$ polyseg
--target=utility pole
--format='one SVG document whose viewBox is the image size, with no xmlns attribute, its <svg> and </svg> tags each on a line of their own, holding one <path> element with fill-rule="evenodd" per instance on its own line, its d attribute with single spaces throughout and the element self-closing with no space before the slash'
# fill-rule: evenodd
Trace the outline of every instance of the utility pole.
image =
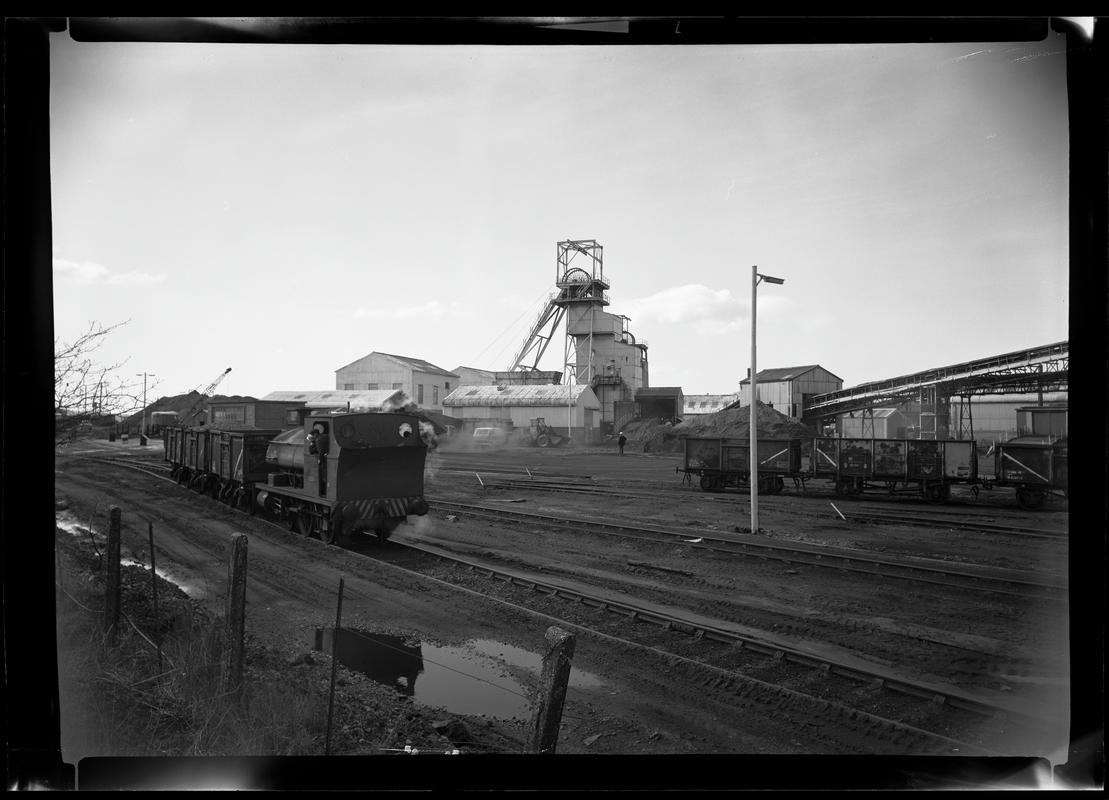
<svg viewBox="0 0 1109 800">
<path fill-rule="evenodd" d="M 774 284 L 784 284 L 784 279 L 759 274 L 756 266 L 752 266 L 751 337 L 750 413 L 749 424 L 749 472 L 751 519 L 751 534 L 757 534 L 759 530 L 758 517 L 758 461 L 757 438 L 757 389 L 756 340 L 756 315 L 757 285 L 762 280 Z"/>
<path fill-rule="evenodd" d="M 146 441 L 145 428 L 147 407 L 146 406 L 147 378 L 150 377 L 156 377 L 155 374 L 143 372 L 142 375 L 144 379 L 143 390 L 143 405 L 141 426 L 140 433 L 140 446 L 146 446 Z"/>
</svg>

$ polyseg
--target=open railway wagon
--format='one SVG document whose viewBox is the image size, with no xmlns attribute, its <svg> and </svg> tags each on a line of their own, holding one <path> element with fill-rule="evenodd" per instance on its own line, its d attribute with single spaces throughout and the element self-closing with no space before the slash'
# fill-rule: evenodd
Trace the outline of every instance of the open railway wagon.
<svg viewBox="0 0 1109 800">
<path fill-rule="evenodd" d="M 678 468 L 690 481 L 695 476 L 699 478 L 701 488 L 706 491 L 720 491 L 728 486 L 749 487 L 750 463 L 750 444 L 748 439 L 722 437 L 684 437 L 684 465 Z M 777 495 L 784 487 L 784 477 L 800 478 L 802 474 L 801 455 L 802 439 L 758 439 L 757 444 L 758 492 Z"/>
<path fill-rule="evenodd" d="M 994 453 L 995 461 L 995 473 L 994 486 L 1011 487 L 1015 489 L 1017 501 L 1022 507 L 1032 509 L 1041 507 L 1049 497 L 1068 497 L 1067 438 L 1051 439 L 1040 436 L 1027 436 L 1018 438 L 996 445 Z"/>
<path fill-rule="evenodd" d="M 940 502 L 948 500 L 953 484 L 967 484 L 976 490 L 979 481 L 976 443 L 972 440 L 867 439 L 855 438 L 817 438 L 812 441 L 809 470 L 810 478 L 834 480 L 836 494 L 843 496 L 858 495 L 868 488 L 882 488 L 891 493 L 902 491 L 918 492 L 929 500 Z"/>
<path fill-rule="evenodd" d="M 256 482 L 265 482 L 269 469 L 265 461 L 265 454 L 270 441 L 281 433 L 281 429 L 229 429 L 201 426 L 173 426 L 164 429 L 165 451 L 164 460 L 170 463 L 172 477 L 179 483 L 241 508 L 248 508 L 246 488 Z"/>
<path fill-rule="evenodd" d="M 427 447 L 419 431 L 419 419 L 415 415 L 395 412 L 336 412 L 321 410 L 299 413 L 298 423 L 283 430 L 227 427 L 175 427 L 167 429 L 165 457 L 177 482 L 253 513 L 261 511 L 287 525 L 292 532 L 319 537 L 327 543 L 342 543 L 355 533 L 373 533 L 383 542 L 410 515 L 424 515 L 430 509 L 422 494 Z"/>
</svg>

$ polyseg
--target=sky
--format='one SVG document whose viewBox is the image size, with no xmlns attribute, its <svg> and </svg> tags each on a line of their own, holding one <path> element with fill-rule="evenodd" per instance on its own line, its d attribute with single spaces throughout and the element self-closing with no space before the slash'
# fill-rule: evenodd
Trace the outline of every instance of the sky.
<svg viewBox="0 0 1109 800">
<path fill-rule="evenodd" d="M 374 351 L 416 357 L 441 367 L 508 370 L 555 286 L 558 241 L 590 238 L 602 245 L 612 313 L 625 315 L 637 341 L 647 342 L 651 386 L 680 386 L 685 394 L 734 394 L 751 363 L 751 266 L 786 282 L 758 286 L 757 368 L 819 364 L 852 386 L 1068 339 L 1068 144 L 1065 39 L 1054 34 L 1038 42 L 667 46 L 353 45 L 76 42 L 58 32 L 51 41 L 51 172 L 55 338 L 70 343 L 93 323 L 120 324 L 96 354 L 126 376 L 147 373 L 151 398 L 202 389 L 230 366 L 218 393 L 262 396 L 276 390 L 331 390 L 337 369 Z M 563 330 L 539 366 L 563 370 Z"/>
</svg>

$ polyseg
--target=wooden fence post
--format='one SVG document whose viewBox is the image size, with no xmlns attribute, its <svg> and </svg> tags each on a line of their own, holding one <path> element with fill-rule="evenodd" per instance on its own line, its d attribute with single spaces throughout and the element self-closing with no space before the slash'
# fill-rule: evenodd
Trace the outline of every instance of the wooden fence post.
<svg viewBox="0 0 1109 800">
<path fill-rule="evenodd" d="M 228 652 L 225 685 L 225 691 L 237 692 L 241 684 L 243 671 L 245 624 L 245 608 L 248 537 L 240 532 L 232 535 L 232 551 L 229 563 L 226 615 Z"/>
<path fill-rule="evenodd" d="M 344 578 L 340 576 L 335 626 L 333 632 L 331 654 L 332 659 L 325 744 L 325 755 L 330 755 L 331 736 L 333 717 L 334 691 L 336 681 L 338 656 L 339 639 L 341 635 L 342 605 L 344 589 Z"/>
<path fill-rule="evenodd" d="M 148 527 L 149 543 L 151 566 L 151 581 L 153 616 L 155 628 L 153 632 L 156 640 L 158 660 L 158 672 L 161 673 L 163 661 L 161 643 L 161 637 L 158 628 L 159 624 L 158 611 L 158 595 L 155 556 L 153 525 L 152 521 L 148 521 Z"/>
<path fill-rule="evenodd" d="M 574 635 L 553 625 L 546 632 L 547 651 L 543 659 L 539 700 L 537 708 L 533 717 L 530 750 L 537 753 L 555 753 L 576 639 Z"/>
<path fill-rule="evenodd" d="M 121 554 L 121 509 L 113 504 L 110 508 L 110 518 L 108 536 L 108 549 L 107 560 L 104 566 L 106 571 L 105 582 L 105 596 L 104 629 L 108 637 L 109 644 L 115 644 L 118 639 L 120 614 Z"/>
</svg>

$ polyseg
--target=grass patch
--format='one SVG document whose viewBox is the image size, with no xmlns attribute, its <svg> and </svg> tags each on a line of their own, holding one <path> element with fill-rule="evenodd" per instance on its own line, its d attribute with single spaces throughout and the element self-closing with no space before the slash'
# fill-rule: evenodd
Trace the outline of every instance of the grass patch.
<svg viewBox="0 0 1109 800">
<path fill-rule="evenodd" d="M 246 636 L 243 681 L 238 692 L 228 691 L 225 679 L 224 623 L 174 586 L 158 578 L 158 615 L 154 615 L 150 572 L 138 566 L 121 568 L 121 606 L 123 617 L 114 645 L 103 630 L 104 585 L 93 543 L 59 531 L 57 613 L 59 691 L 61 703 L 63 756 L 70 764 L 85 756 L 287 756 L 324 754 L 326 742 L 330 660 L 321 654 L 303 654 L 295 660 Z M 393 692 L 340 669 L 331 739 L 331 753 L 378 752 L 413 740 L 431 744 L 422 722 Z"/>
</svg>

